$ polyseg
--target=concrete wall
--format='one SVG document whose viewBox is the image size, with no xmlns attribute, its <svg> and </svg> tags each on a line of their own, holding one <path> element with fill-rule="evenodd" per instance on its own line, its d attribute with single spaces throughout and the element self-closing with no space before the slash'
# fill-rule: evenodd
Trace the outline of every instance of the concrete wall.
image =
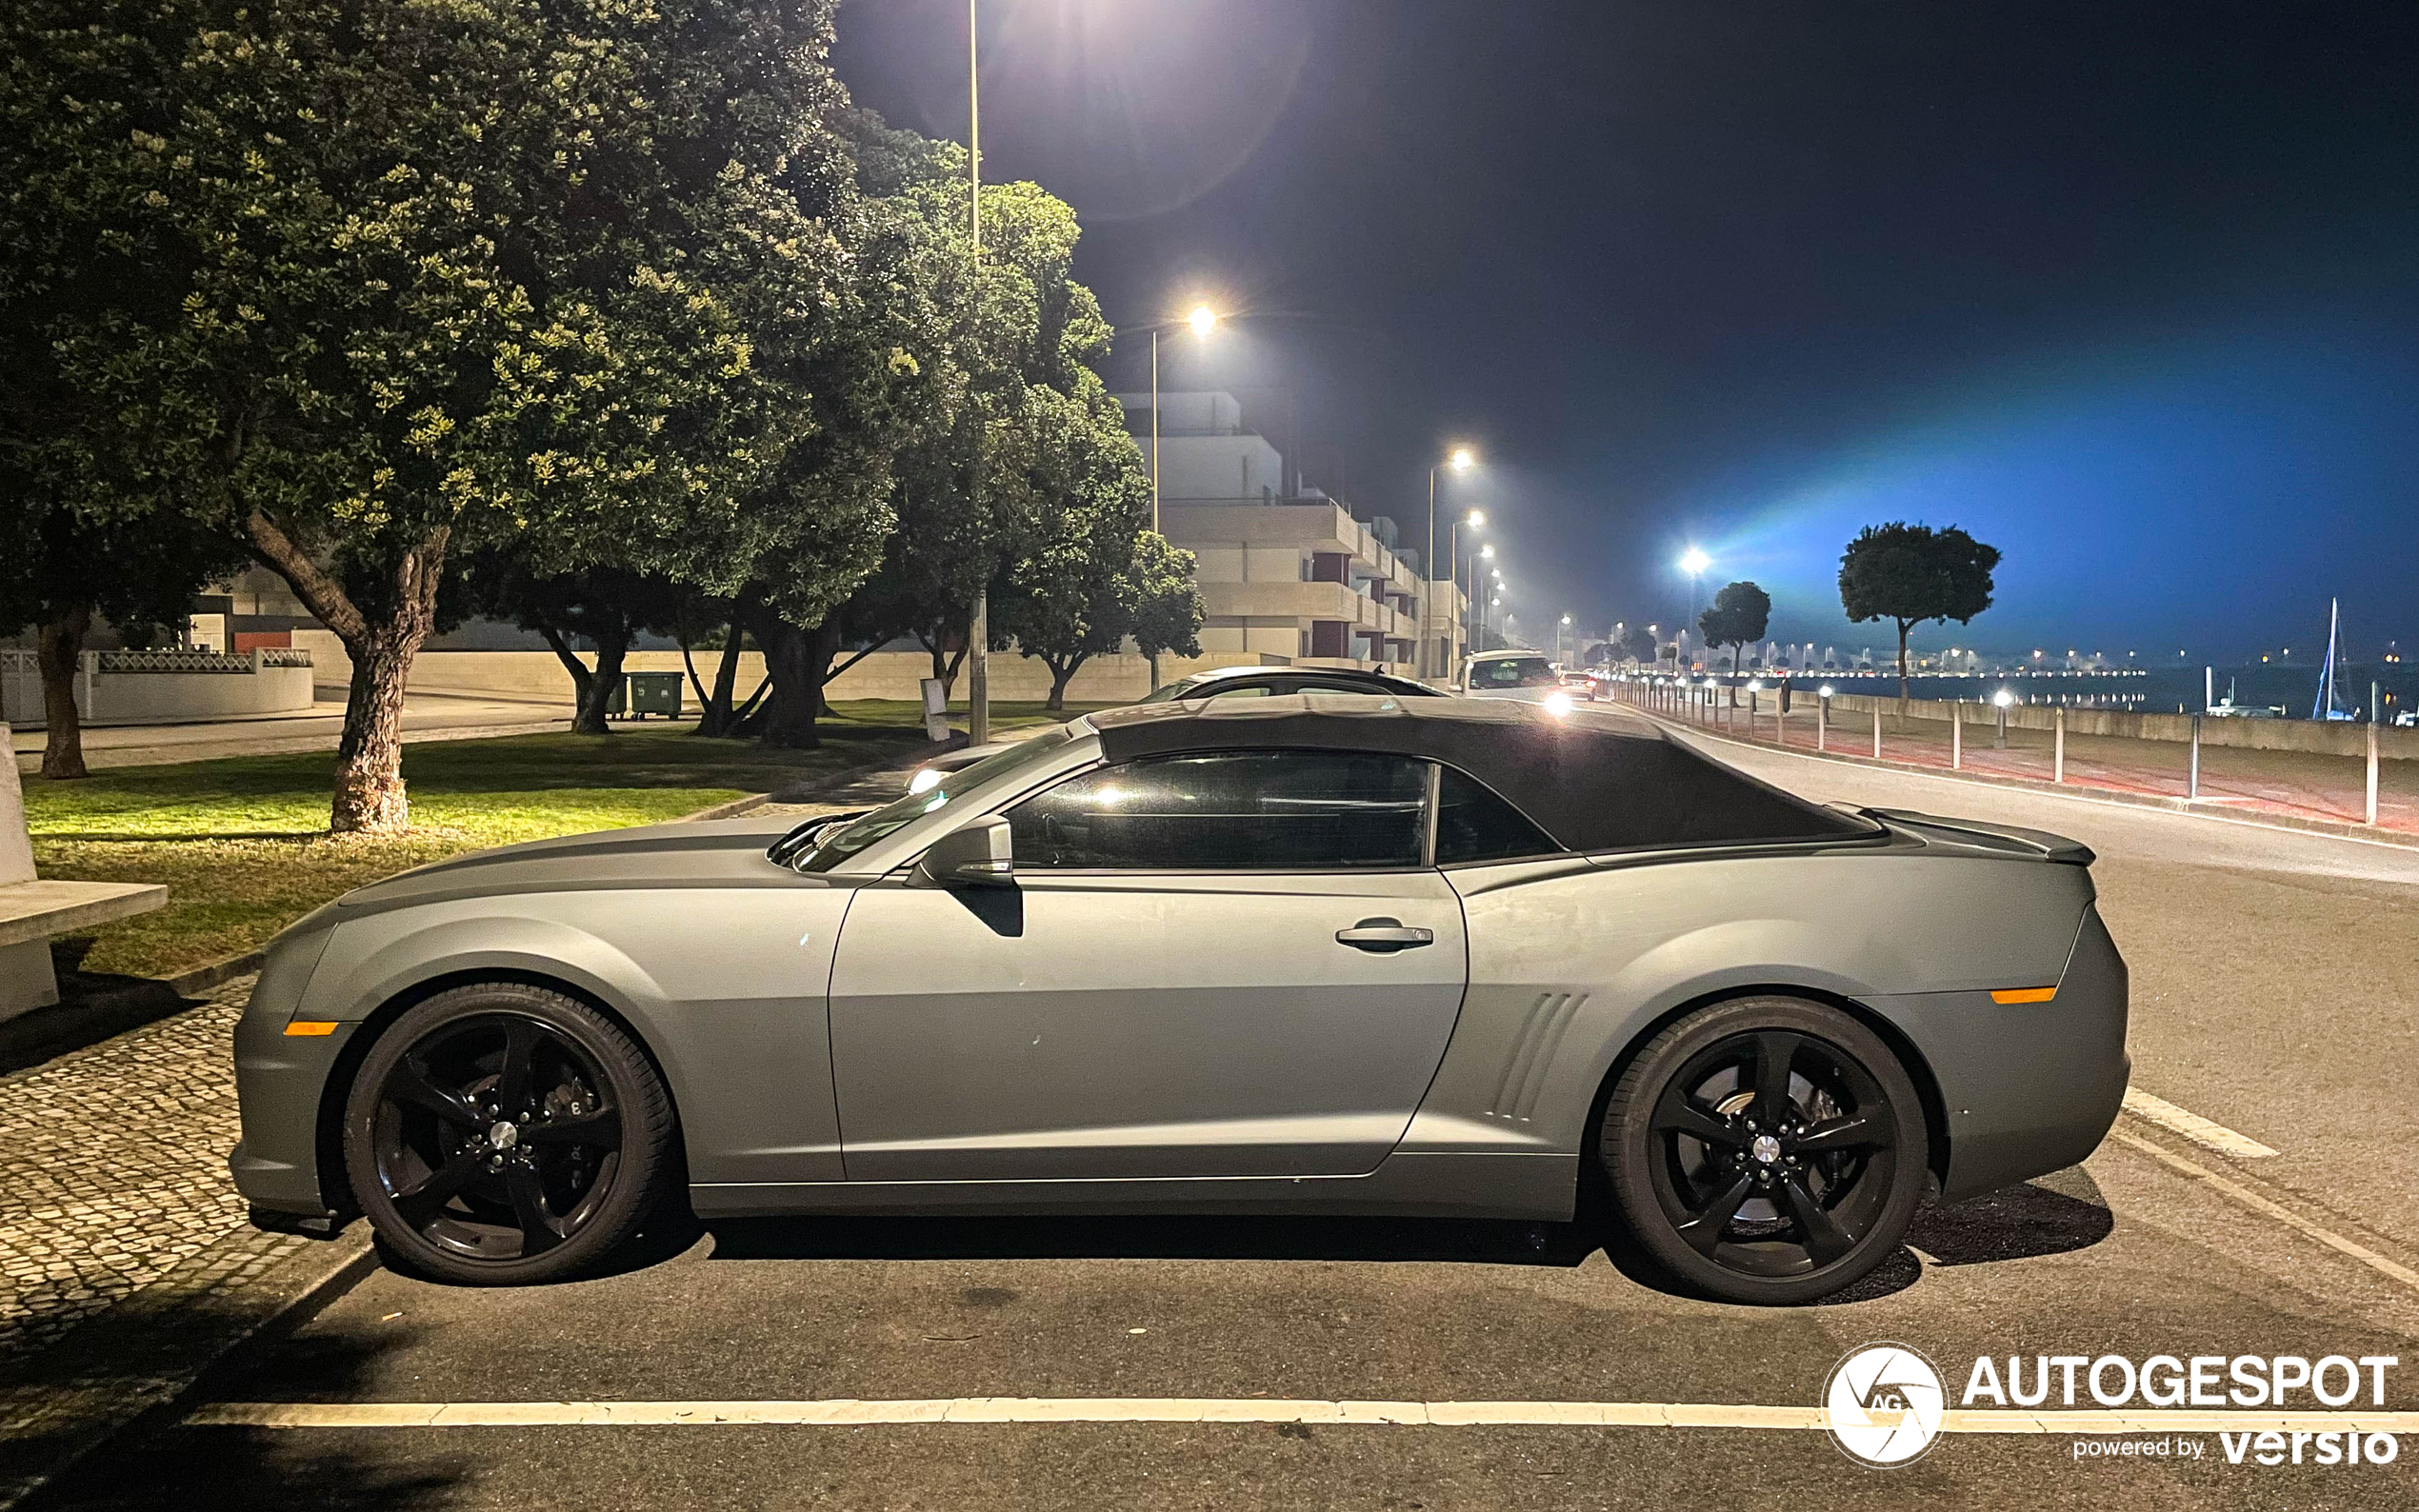
<svg viewBox="0 0 2419 1512">
<path fill-rule="evenodd" d="M 426 651 L 416 658 L 407 686 L 410 691 L 570 705 L 571 678 L 551 651 Z M 921 651 L 882 651 L 867 657 L 830 685 L 827 695 L 836 701 L 859 699 L 917 700 L 919 680 L 931 674 L 930 658 Z M 1149 661 L 1137 654 L 1096 657 L 1085 664 L 1069 687 L 1069 699 L 1083 702 L 1126 702 L 1139 698 L 1150 689 Z M 990 693 L 999 701 L 1041 701 L 1049 695 L 1050 673 L 1041 661 L 995 651 L 990 659 Z M 321 685 L 341 686 L 350 677 L 350 663 L 331 631 L 296 631 L 297 644 L 309 644 Z M 1244 665 L 1288 665 L 1289 656 L 1208 651 L 1200 658 L 1163 657 L 1162 681 L 1173 681 L 1207 667 Z M 682 671 L 684 660 L 678 651 L 631 652 L 624 666 L 629 671 Z M 764 676 L 762 654 L 750 650 L 740 656 L 736 693 L 744 700 Z M 718 650 L 695 653 L 696 673 L 710 687 L 720 661 Z M 953 691 L 962 703 L 966 684 L 961 672 Z M 692 689 L 683 692 L 684 708 L 695 704 Z"/>
<path fill-rule="evenodd" d="M 138 657 L 143 653 L 87 652 L 75 685 L 75 697 L 83 724 L 92 726 L 205 722 L 238 717 L 310 712 L 314 703 L 314 666 L 268 666 L 263 652 L 251 652 L 250 671 L 110 670 L 106 664 L 120 654 Z M 31 729 L 45 725 L 40 674 L 32 652 L 0 652 L 0 720 Z"/>
<path fill-rule="evenodd" d="M 2369 731 L 2362 724 L 2281 719 L 2203 718 L 2201 742 L 2208 747 L 2274 750 L 2365 758 Z M 2190 742 L 2191 716 L 2069 707 L 2065 710 L 2069 733 L 2183 744 Z M 1909 700 L 1909 718 L 1945 723 L 1955 713 L 1970 726 L 1993 726 L 1996 711 L 1989 704 L 1972 701 Z M 1840 694 L 1830 700 L 1835 720 L 1849 715 L 1867 723 L 1873 708 L 1893 715 L 1898 705 L 1895 697 Z M 2419 729 L 2381 726 L 2377 731 L 2381 759 L 2419 760 Z M 2059 712 L 2055 706 L 2018 705 L 2008 709 L 2009 727 L 2047 731 L 2054 728 Z M 1793 703 L 1813 696 L 1804 684 L 1794 684 Z"/>
</svg>

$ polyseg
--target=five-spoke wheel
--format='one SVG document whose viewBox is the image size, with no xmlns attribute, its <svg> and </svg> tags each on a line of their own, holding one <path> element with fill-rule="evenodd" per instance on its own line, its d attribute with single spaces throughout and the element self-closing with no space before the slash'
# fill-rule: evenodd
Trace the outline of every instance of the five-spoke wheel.
<svg viewBox="0 0 2419 1512">
<path fill-rule="evenodd" d="M 1663 1030 L 1629 1065 L 1607 1106 L 1600 1149 L 1622 1215 L 1652 1259 L 1691 1288 L 1731 1302 L 1776 1303 L 1809 1300 L 1850 1284 L 1895 1250 L 1912 1217 L 1926 1180 L 1926 1130 L 1914 1088 L 1897 1059 L 1870 1030 L 1841 1010 L 1797 999 L 1759 998 L 1718 1005 Z"/>
<path fill-rule="evenodd" d="M 391 1250 L 412 1266 L 448 1280 L 497 1283 L 551 1280 L 574 1272 L 624 1241 L 650 1207 L 666 1168 L 672 1119 L 661 1081 L 627 1035 L 592 1009 L 561 994 L 510 983 L 453 988 L 408 1010 L 373 1045 L 354 1081 L 345 1118 L 345 1157 L 357 1202 Z"/>
</svg>

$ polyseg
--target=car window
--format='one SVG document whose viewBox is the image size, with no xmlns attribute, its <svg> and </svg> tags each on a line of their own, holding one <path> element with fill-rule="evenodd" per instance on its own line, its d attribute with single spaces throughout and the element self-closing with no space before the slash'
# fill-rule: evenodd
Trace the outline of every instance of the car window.
<svg viewBox="0 0 2419 1512">
<path fill-rule="evenodd" d="M 1400 755 L 1334 751 L 1258 750 L 1149 758 L 1082 773 L 1025 801 L 1009 812 L 1017 867 L 1139 870 L 1411 868 L 1422 861 L 1427 764 Z"/>
<path fill-rule="evenodd" d="M 1440 865 L 1554 854 L 1563 848 L 1507 801 L 1483 785 L 1449 766 L 1441 772 L 1436 840 L 1436 863 Z"/>
<path fill-rule="evenodd" d="M 1269 697 L 1279 690 L 1269 684 L 1249 683 L 1231 686 L 1213 686 L 1205 691 L 1193 696 L 1208 698 L 1255 697 Z"/>
<path fill-rule="evenodd" d="M 1474 688 L 1506 688 L 1558 686 L 1558 678 L 1545 658 L 1513 657 L 1474 662 L 1470 668 L 1470 686 Z"/>
<path fill-rule="evenodd" d="M 924 792 L 909 794 L 845 826 L 816 837 L 816 843 L 801 855 L 785 849 L 785 843 L 778 843 L 769 853 L 774 861 L 789 864 L 805 872 L 823 872 L 925 814 L 934 812 L 997 776 L 1041 762 L 1072 738 L 1070 728 L 1062 725 L 945 776 L 938 785 Z"/>
</svg>

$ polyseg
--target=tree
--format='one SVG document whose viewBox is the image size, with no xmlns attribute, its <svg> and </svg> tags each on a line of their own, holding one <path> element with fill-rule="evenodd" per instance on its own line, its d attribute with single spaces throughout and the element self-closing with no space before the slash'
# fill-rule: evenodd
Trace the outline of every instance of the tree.
<svg viewBox="0 0 2419 1512">
<path fill-rule="evenodd" d="M 1727 645 L 1732 647 L 1732 673 L 1737 674 L 1739 653 L 1744 645 L 1760 641 L 1767 630 L 1770 607 L 1769 595 L 1750 581 L 1736 581 L 1719 589 L 1711 605 L 1699 614 L 1698 627 L 1709 647 L 1717 647 Z"/>
<path fill-rule="evenodd" d="M 1624 627 L 1617 641 L 1617 648 L 1619 653 L 1642 665 L 1650 665 L 1658 661 L 1659 649 L 1656 634 L 1646 626 L 1629 625 Z"/>
<path fill-rule="evenodd" d="M 2000 551 L 1952 526 L 1936 531 L 1926 526 L 1895 522 L 1864 528 L 1844 551 L 1838 577 L 1843 607 L 1851 623 L 1889 619 L 1897 625 L 1899 717 L 1904 720 L 1908 696 L 1908 636 L 1912 626 L 1923 621 L 1967 623 L 1990 607 Z"/>
<path fill-rule="evenodd" d="M 184 527 L 175 517 L 154 524 L 86 523 L 63 504 L 45 503 L 42 484 L 19 471 L 4 471 L 10 486 L 0 495 L 0 634 L 30 625 L 35 629 L 46 721 L 42 776 L 64 781 L 86 776 L 74 688 L 81 652 L 96 616 L 138 636 L 183 624 L 194 597 L 209 580 L 236 569 L 243 558 L 234 541 Z"/>
<path fill-rule="evenodd" d="M 1130 576 L 1133 607 L 1130 632 L 1140 653 L 1149 658 L 1170 653 L 1190 657 L 1200 655 L 1198 633 L 1207 610 L 1195 581 L 1195 554 L 1173 545 L 1156 531 L 1144 531 L 1136 538 Z"/>
<path fill-rule="evenodd" d="M 608 716 L 612 692 L 623 686 L 625 659 L 633 641 L 643 632 L 666 632 L 677 627 L 690 594 L 670 580 L 605 566 L 552 576 L 536 572 L 507 548 L 490 548 L 462 563 L 446 603 L 467 612 L 510 621 L 542 636 L 574 684 L 573 732 L 596 735 L 611 733 Z M 577 638 L 589 641 L 596 660 L 592 670 L 571 645 Z"/>
<path fill-rule="evenodd" d="M 689 0 L 600 11 L 530 5 L 189 8 L 179 0 L 103 2 L 161 68 L 79 95 L 74 108 L 111 126 L 71 145 L 45 191 L 53 220 L 103 204 L 123 220 L 92 250 L 130 293 L 103 314 L 70 308 L 49 330 L 67 379 L 134 434 L 108 491 L 236 532 L 346 644 L 354 665 L 330 822 L 340 831 L 408 826 L 398 737 L 401 693 L 451 552 L 507 540 L 541 573 L 639 563 L 728 592 L 728 547 L 747 497 L 823 419 L 796 372 L 843 294 L 851 265 L 824 213 L 845 189 L 845 156 L 823 119 L 839 93 L 826 62 L 832 0 Z M 68 68 L 10 73 L 60 109 Z M 89 54 L 101 45 L 71 30 L 45 40 L 53 53 Z"/>
<path fill-rule="evenodd" d="M 993 588 L 992 636 L 1003 649 L 1011 638 L 1024 655 L 1041 659 L 1053 674 L 1049 707 L 1062 708 L 1067 685 L 1090 657 L 1117 650 L 1137 629 L 1147 582 L 1155 606 L 1148 634 L 1167 641 L 1159 649 L 1190 643 L 1197 618 L 1186 626 L 1189 602 L 1170 581 L 1190 567 L 1189 553 L 1177 553 L 1148 529 L 1150 481 L 1115 401 L 1086 369 L 1073 396 L 1032 386 L 1028 425 L 1009 440 L 1014 465 L 998 479 L 1004 492 L 1030 496 L 1035 526 Z"/>
</svg>

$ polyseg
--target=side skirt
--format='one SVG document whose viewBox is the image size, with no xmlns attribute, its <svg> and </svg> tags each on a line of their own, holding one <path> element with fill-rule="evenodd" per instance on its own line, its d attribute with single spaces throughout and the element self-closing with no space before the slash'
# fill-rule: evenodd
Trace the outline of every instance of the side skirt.
<svg viewBox="0 0 2419 1512">
<path fill-rule="evenodd" d="M 1203 1178 L 1037 1182 L 896 1182 L 691 1184 L 691 1205 L 700 1218 L 855 1213 L 894 1214 L 978 1211 L 1001 1213 L 1300 1213 L 1484 1218 L 1565 1222 L 1575 1217 L 1579 1162 L 1574 1155 L 1548 1153 L 1397 1153 L 1367 1176 Z"/>
</svg>

